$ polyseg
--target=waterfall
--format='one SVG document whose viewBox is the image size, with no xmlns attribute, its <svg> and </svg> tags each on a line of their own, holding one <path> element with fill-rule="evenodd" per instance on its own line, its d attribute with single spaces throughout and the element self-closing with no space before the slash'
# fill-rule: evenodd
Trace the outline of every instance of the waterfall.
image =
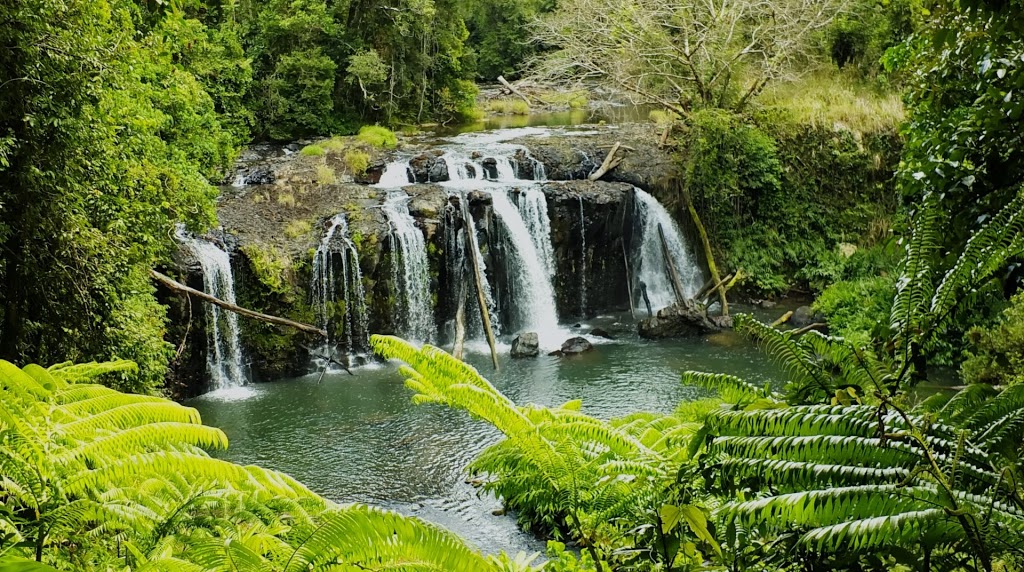
<svg viewBox="0 0 1024 572">
<path fill-rule="evenodd" d="M 365 351 L 369 350 L 368 337 L 368 317 L 357 249 L 348 236 L 348 226 L 344 214 L 338 214 L 331 219 L 327 230 L 314 256 L 311 289 L 311 295 L 318 326 L 329 332 L 329 340 L 322 349 L 330 357 L 332 347 L 337 344 L 336 333 L 339 323 L 343 330 L 344 345 L 349 352 L 357 350 Z"/>
<path fill-rule="evenodd" d="M 242 356 L 237 315 L 212 304 L 204 304 L 208 331 L 207 365 L 211 387 L 215 390 L 245 385 L 246 379 L 242 372 Z M 232 304 L 236 303 L 234 286 L 229 254 L 211 242 L 190 237 L 184 234 L 183 229 L 178 229 L 177 237 L 197 258 L 202 268 L 204 292 Z"/>
<path fill-rule="evenodd" d="M 493 332 L 497 335 L 501 332 L 501 324 L 498 318 L 497 307 L 490 285 L 486 279 L 486 265 L 478 243 L 476 226 L 468 209 L 468 201 L 464 196 L 461 201 L 462 214 L 467 224 L 463 229 L 466 241 L 460 241 L 460 256 L 465 261 L 463 265 L 468 266 L 470 262 L 465 251 L 466 245 L 473 250 L 478 272 L 483 279 L 481 283 L 484 297 Z M 484 332 L 482 320 L 476 305 L 467 302 L 469 308 L 474 308 L 469 315 L 476 315 L 478 319 L 470 321 L 471 327 L 466 327 L 472 338 L 484 338 Z M 474 270 L 468 269 L 469 273 Z"/>
<path fill-rule="evenodd" d="M 672 304 L 676 300 L 659 233 L 659 224 L 663 230 L 669 253 L 681 281 L 684 296 L 690 297 L 699 289 L 702 279 L 700 270 L 692 260 L 689 249 L 676 224 L 665 208 L 651 195 L 640 189 L 634 187 L 634 228 L 640 234 L 639 260 L 634 263 L 634 271 L 637 276 L 646 286 L 648 296 L 655 311 Z M 639 301 L 640 292 L 637 288 L 635 295 Z"/>
<path fill-rule="evenodd" d="M 539 188 L 526 188 L 519 191 L 517 201 L 520 214 L 539 257 L 541 263 L 549 280 L 555 277 L 555 267 L 554 252 L 551 240 L 551 229 L 546 200 L 544 193 Z"/>
<path fill-rule="evenodd" d="M 519 210 L 510 200 L 506 190 L 496 190 L 491 193 L 493 200 L 493 209 L 506 233 L 510 257 L 506 260 L 515 302 L 516 327 L 521 331 L 532 331 L 537 333 L 542 343 L 549 346 L 561 342 L 562 332 L 559 328 L 550 268 L 545 266 L 542 257 L 535 244 L 535 240 Z M 550 236 L 546 240 L 550 245 Z"/>
<path fill-rule="evenodd" d="M 414 179 L 408 161 L 390 162 L 386 167 L 377 185 L 378 187 L 391 189 L 403 187 L 412 183 Z"/>
<path fill-rule="evenodd" d="M 397 259 L 392 262 L 394 284 L 403 297 L 402 312 L 402 334 L 405 338 L 422 343 L 432 342 L 435 329 L 431 299 L 429 265 L 424 237 L 409 212 L 407 204 L 409 198 L 405 192 L 390 192 L 383 209 L 391 229 L 392 253 Z"/>
<path fill-rule="evenodd" d="M 584 213 L 584 207 L 583 194 L 578 195 L 580 220 L 581 244 L 581 264 L 578 272 L 580 279 L 580 316 L 585 319 L 587 316 L 587 290 L 588 286 L 587 277 L 587 257 L 586 234 L 586 223 Z"/>
</svg>

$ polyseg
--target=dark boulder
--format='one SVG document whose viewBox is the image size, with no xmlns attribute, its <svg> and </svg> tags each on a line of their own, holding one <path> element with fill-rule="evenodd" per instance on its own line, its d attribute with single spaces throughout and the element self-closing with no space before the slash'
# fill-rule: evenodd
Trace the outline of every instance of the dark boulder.
<svg viewBox="0 0 1024 572">
<path fill-rule="evenodd" d="M 522 358 L 535 357 L 539 355 L 539 339 L 537 334 L 532 332 L 520 333 L 512 342 L 511 355 L 514 358 Z"/>
<path fill-rule="evenodd" d="M 810 325 L 816 322 L 816 314 L 810 306 L 801 306 L 795 310 L 788 323 L 795 328 L 802 328 Z"/>
<path fill-rule="evenodd" d="M 430 152 L 424 153 L 410 160 L 410 168 L 417 183 L 443 182 L 449 180 L 450 176 L 448 171 L 447 164 L 442 157 L 443 151 L 439 150 L 435 150 Z"/>
<path fill-rule="evenodd" d="M 274 183 L 275 177 L 273 171 L 265 167 L 261 167 L 250 172 L 245 175 L 244 180 L 245 185 L 265 185 Z"/>
<path fill-rule="evenodd" d="M 374 185 L 379 183 L 387 165 L 383 160 L 378 160 L 369 165 L 363 173 L 357 174 L 354 178 L 355 182 L 362 184 Z"/>
<path fill-rule="evenodd" d="M 675 304 L 658 311 L 655 316 L 640 321 L 639 328 L 639 335 L 644 338 L 650 339 L 694 337 L 720 331 L 722 327 L 708 318 L 706 307 L 691 300 L 687 300 L 682 304 Z"/>
<path fill-rule="evenodd" d="M 573 337 L 563 343 L 560 350 L 562 355 L 568 356 L 581 354 L 592 350 L 593 346 L 586 338 L 580 337 Z"/>
<path fill-rule="evenodd" d="M 601 328 L 593 328 L 589 333 L 590 335 L 603 338 L 614 341 L 615 337 L 605 330 Z"/>
<path fill-rule="evenodd" d="M 493 180 L 499 179 L 498 178 L 497 159 L 490 157 L 483 160 L 481 164 L 483 169 L 485 178 Z"/>
</svg>

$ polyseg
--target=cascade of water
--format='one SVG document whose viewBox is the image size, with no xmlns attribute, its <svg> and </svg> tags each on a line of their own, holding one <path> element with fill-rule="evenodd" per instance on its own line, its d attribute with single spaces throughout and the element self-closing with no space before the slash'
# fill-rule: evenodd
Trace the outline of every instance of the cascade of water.
<svg viewBox="0 0 1024 572">
<path fill-rule="evenodd" d="M 209 335 L 207 358 L 207 367 L 211 380 L 211 386 L 214 390 L 242 386 L 247 382 L 242 372 L 242 356 L 237 315 L 212 304 L 204 304 Z M 195 256 L 201 265 L 204 285 L 204 292 L 232 304 L 236 303 L 234 287 L 229 254 L 211 242 L 190 237 L 184 234 L 183 230 L 179 229 L 177 237 Z"/>
<path fill-rule="evenodd" d="M 536 332 L 544 345 L 549 346 L 561 342 L 562 332 L 559 328 L 554 294 L 549 269 L 545 267 L 532 235 L 519 210 L 509 199 L 507 192 L 502 189 L 491 192 L 493 209 L 505 231 L 511 256 L 505 263 L 509 266 L 508 274 L 510 278 L 516 307 L 517 326 L 519 330 Z"/>
<path fill-rule="evenodd" d="M 670 256 L 680 278 L 684 296 L 691 297 L 701 285 L 701 271 L 692 260 L 688 246 L 674 221 L 667 211 L 653 196 L 638 188 L 634 188 L 634 225 L 640 236 L 639 261 L 634 263 L 636 276 L 646 285 L 648 296 L 655 311 L 674 303 L 676 299 L 664 254 L 659 231 L 659 225 L 663 232 Z M 635 289 L 635 295 L 639 296 L 640 292 Z"/>
<path fill-rule="evenodd" d="M 578 195 L 579 206 L 581 237 L 581 265 L 579 270 L 580 284 L 580 311 L 581 317 L 586 318 L 587 314 L 587 290 L 588 286 L 587 279 L 587 257 L 586 234 L 586 222 L 584 212 L 584 203 L 582 194 Z"/>
<path fill-rule="evenodd" d="M 391 228 L 392 251 L 398 258 L 401 264 L 393 263 L 395 285 L 402 294 L 403 300 L 402 333 L 408 339 L 423 343 L 431 342 L 434 338 L 435 326 L 431 302 L 429 264 L 424 236 L 416 226 L 407 206 L 408 196 L 403 192 L 390 192 L 383 209 Z"/>
<path fill-rule="evenodd" d="M 386 167 L 377 185 L 379 188 L 399 188 L 411 184 L 414 180 L 408 160 L 389 163 Z"/>
<path fill-rule="evenodd" d="M 517 202 L 520 214 L 535 248 L 540 258 L 541 263 L 549 280 L 554 278 L 555 272 L 554 252 L 551 240 L 551 230 L 545 194 L 539 189 L 534 187 L 521 189 L 517 196 Z"/>
<path fill-rule="evenodd" d="M 493 332 L 497 335 L 501 333 L 501 326 L 497 311 L 497 306 L 489 283 L 486 279 L 486 264 L 478 243 L 476 226 L 468 209 L 468 200 L 462 196 L 461 205 L 463 218 L 467 223 L 463 230 L 465 234 L 465 240 L 459 241 L 459 254 L 463 261 L 464 267 L 468 267 L 471 262 L 467 257 L 466 246 L 473 250 L 477 266 L 477 270 L 482 278 L 481 284 Z M 470 337 L 478 339 L 484 337 L 483 323 L 475 304 L 469 304 L 467 308 L 474 308 L 469 312 L 477 318 L 469 321 L 467 329 Z M 472 273 L 472 268 L 467 269 Z"/>
<path fill-rule="evenodd" d="M 330 356 L 331 343 L 335 341 L 335 328 L 338 309 L 342 311 L 341 321 L 345 346 L 349 351 L 368 350 L 368 317 L 357 249 L 348 236 L 347 220 L 343 214 L 338 214 L 331 219 L 327 230 L 314 256 L 311 289 L 311 296 L 319 327 L 329 332 L 330 338 L 323 349 Z M 340 277 L 335 270 L 339 265 L 341 270 Z M 343 308 L 338 308 L 338 302 L 343 302 Z"/>
<path fill-rule="evenodd" d="M 243 172 L 239 172 L 232 183 L 232 187 L 237 188 L 242 188 L 246 187 L 246 174 Z"/>
</svg>

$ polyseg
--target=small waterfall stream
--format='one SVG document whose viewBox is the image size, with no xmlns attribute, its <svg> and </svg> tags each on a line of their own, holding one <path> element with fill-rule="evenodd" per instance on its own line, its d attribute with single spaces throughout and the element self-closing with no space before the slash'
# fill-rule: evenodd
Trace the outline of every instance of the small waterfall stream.
<svg viewBox="0 0 1024 572">
<path fill-rule="evenodd" d="M 237 315 L 212 304 L 204 303 L 208 331 L 207 368 L 213 390 L 225 389 L 245 385 L 246 379 L 242 372 L 242 356 Z M 195 256 L 201 265 L 204 285 L 203 292 L 232 304 L 236 303 L 233 277 L 228 253 L 211 242 L 185 235 L 183 228 L 178 230 L 177 237 Z"/>
<path fill-rule="evenodd" d="M 685 296 L 690 297 L 700 288 L 702 280 L 701 272 L 692 259 L 688 246 L 677 225 L 665 208 L 650 194 L 638 188 L 634 188 L 634 231 L 639 233 L 640 238 L 639 251 L 634 262 L 634 271 L 638 279 L 646 285 L 647 293 L 654 311 L 672 304 L 676 299 L 662 245 L 658 226 L 663 230 L 669 254 L 678 273 Z M 634 293 L 638 307 L 643 307 L 640 296 L 640 291 Z"/>
<path fill-rule="evenodd" d="M 391 228 L 392 253 L 397 259 L 392 263 L 394 285 L 401 295 L 403 302 L 400 311 L 401 318 L 402 336 L 420 343 L 432 342 L 435 336 L 434 316 L 431 302 L 429 265 L 424 237 L 410 214 L 407 205 L 409 198 L 403 191 L 392 191 L 389 195 L 383 209 Z"/>
<path fill-rule="evenodd" d="M 326 356 L 332 356 L 332 347 L 338 345 L 337 330 L 342 327 L 342 339 L 348 351 L 368 351 L 368 318 L 358 252 L 348 235 L 348 227 L 345 215 L 339 213 L 331 219 L 328 227 L 314 256 L 311 289 L 312 304 L 316 313 L 317 325 L 328 332 L 329 340 L 322 349 Z"/>
</svg>

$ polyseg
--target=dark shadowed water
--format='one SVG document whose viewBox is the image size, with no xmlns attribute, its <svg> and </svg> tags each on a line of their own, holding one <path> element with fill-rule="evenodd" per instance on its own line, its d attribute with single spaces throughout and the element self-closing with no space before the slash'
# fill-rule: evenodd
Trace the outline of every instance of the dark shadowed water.
<svg viewBox="0 0 1024 572">
<path fill-rule="evenodd" d="M 192 401 L 206 423 L 224 429 L 230 440 L 230 449 L 217 455 L 241 464 L 257 464 L 291 474 L 322 495 L 335 501 L 370 503 L 420 517 L 448 528 L 486 552 L 543 550 L 543 543 L 517 529 L 513 516 L 492 516 L 499 503 L 493 498 L 478 498 L 475 489 L 465 483 L 465 467 L 481 449 L 500 438 L 490 426 L 439 406 L 414 406 L 394 363 L 357 369 L 354 376 L 328 374 L 318 385 L 316 376 L 257 385 L 228 393 L 212 394 Z M 680 384 L 680 373 L 690 369 L 736 374 L 760 382 L 778 379 L 777 371 L 755 348 L 731 332 L 697 340 L 648 342 L 637 338 L 632 325 L 607 317 L 593 320 L 576 331 L 587 331 L 597 324 L 618 335 L 617 341 L 601 341 L 591 353 L 571 359 L 544 356 L 528 360 L 510 360 L 507 345 L 501 351 L 500 372 L 494 372 L 484 344 L 474 344 L 468 358 L 495 386 L 519 404 L 557 405 L 572 399 L 582 399 L 585 413 L 606 418 L 641 410 L 669 412 L 682 400 L 691 400 L 708 394 L 704 390 Z"/>
</svg>

